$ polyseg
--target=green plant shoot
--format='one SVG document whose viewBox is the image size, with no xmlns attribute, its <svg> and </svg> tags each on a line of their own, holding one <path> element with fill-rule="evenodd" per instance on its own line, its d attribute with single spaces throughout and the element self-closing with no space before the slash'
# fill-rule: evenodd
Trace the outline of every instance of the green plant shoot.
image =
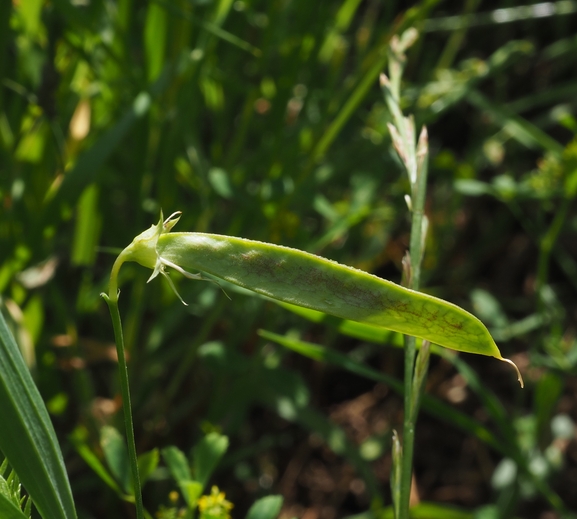
<svg viewBox="0 0 577 519">
<path fill-rule="evenodd" d="M 174 287 L 166 271 L 169 267 L 192 279 L 204 279 L 204 273 L 240 286 L 273 299 L 316 310 L 342 318 L 381 327 L 420 338 L 450 349 L 494 357 L 515 366 L 521 387 L 523 382 L 519 371 L 513 362 L 503 357 L 487 329 L 479 319 L 458 306 L 435 297 L 408 289 L 370 274 L 309 253 L 282 246 L 234 237 L 201 233 L 170 233 L 180 217 L 180 213 L 174 213 L 142 233 L 118 256 L 111 273 L 109 299 L 116 300 L 118 296 L 117 276 L 123 262 L 134 261 L 153 270 L 150 280 L 162 273 Z M 184 269 L 198 270 L 202 273 L 193 274 Z"/>
</svg>

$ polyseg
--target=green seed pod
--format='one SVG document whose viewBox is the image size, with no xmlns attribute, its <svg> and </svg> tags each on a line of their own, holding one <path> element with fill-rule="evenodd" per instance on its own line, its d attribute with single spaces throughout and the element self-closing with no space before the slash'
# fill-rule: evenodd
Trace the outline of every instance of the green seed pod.
<svg viewBox="0 0 577 519">
<path fill-rule="evenodd" d="M 136 237 L 117 259 L 111 276 L 110 299 L 117 298 L 116 276 L 123 261 L 135 261 L 153 270 L 152 278 L 170 267 L 193 279 L 203 279 L 202 274 L 191 274 L 186 269 L 198 270 L 276 300 L 316 310 L 345 319 L 378 326 L 405 334 L 415 336 L 454 350 L 491 356 L 514 365 L 510 360 L 504 359 L 487 329 L 479 319 L 456 305 L 426 294 L 408 289 L 370 274 L 309 253 L 282 246 L 234 237 L 201 233 L 169 233 L 179 218 L 179 212 Z M 522 379 L 517 369 L 521 386 Z"/>
</svg>

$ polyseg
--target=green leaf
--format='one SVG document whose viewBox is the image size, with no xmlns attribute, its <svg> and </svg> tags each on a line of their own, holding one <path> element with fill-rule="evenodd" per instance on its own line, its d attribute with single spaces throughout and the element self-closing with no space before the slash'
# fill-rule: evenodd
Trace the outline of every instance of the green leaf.
<svg viewBox="0 0 577 519">
<path fill-rule="evenodd" d="M 390 344 L 399 347 L 404 347 L 403 338 L 401 334 L 376 326 L 364 324 L 334 317 L 318 311 L 286 303 L 279 303 L 280 306 L 310 321 L 317 323 L 323 323 L 332 327 L 342 334 L 359 339 L 380 344 Z"/>
<path fill-rule="evenodd" d="M 37 36 L 42 24 L 41 16 L 42 12 L 42 0 L 31 0 L 19 5 L 18 6 L 20 14 L 24 27 L 25 32 L 33 36 Z"/>
<path fill-rule="evenodd" d="M 529 148 L 540 148 L 553 153 L 558 156 L 561 156 L 564 147 L 536 126 L 519 116 L 518 116 L 505 107 L 492 102 L 477 90 L 473 90 L 468 93 L 467 97 L 468 101 L 481 110 L 486 112 L 492 117 L 499 127 L 502 127 L 509 135 L 520 143 Z"/>
<path fill-rule="evenodd" d="M 166 43 L 167 23 L 167 19 L 166 12 L 163 6 L 155 2 L 151 2 L 148 7 L 144 31 L 144 42 L 148 80 L 151 82 L 157 79 L 161 72 L 164 61 L 164 55 Z"/>
<path fill-rule="evenodd" d="M 104 164 L 122 142 L 124 138 L 139 119 L 147 113 L 150 107 L 153 95 L 163 88 L 160 79 L 151 89 L 151 93 L 142 91 L 136 95 L 132 104 L 110 129 L 104 132 L 92 146 L 78 156 L 76 163 L 66 174 L 61 184 L 47 193 L 46 199 L 45 218 L 49 221 L 54 215 L 54 208 L 60 202 L 76 201 L 85 188 L 98 179 Z"/>
<path fill-rule="evenodd" d="M 189 508 L 193 508 L 202 493 L 203 486 L 200 482 L 193 480 L 187 458 L 181 450 L 174 446 L 170 446 L 162 449 L 162 455 L 168 467 L 171 474 L 177 483 Z"/>
<path fill-rule="evenodd" d="M 181 481 L 180 484 L 181 491 L 189 508 L 194 508 L 203 491 L 203 487 L 201 483 L 192 480 L 190 481 Z"/>
<path fill-rule="evenodd" d="M 283 497 L 279 495 L 270 495 L 262 498 L 256 501 L 250 508 L 246 516 L 246 519 L 275 519 L 280 512 L 283 502 Z"/>
<path fill-rule="evenodd" d="M 229 199 L 232 197 L 233 193 L 232 189 L 227 172 L 221 168 L 211 168 L 208 173 L 208 180 L 213 188 L 218 194 L 224 198 Z"/>
<path fill-rule="evenodd" d="M 0 405 L 3 423 L 0 429 L 0 448 L 17 474 L 44 519 L 71 519 L 77 517 L 69 483 L 57 438 L 44 403 L 26 366 L 1 312 L 0 313 Z"/>
<path fill-rule="evenodd" d="M 3 519 L 28 519 L 28 516 L 23 513 L 8 497 L 1 493 L 0 494 L 0 517 Z"/>
<path fill-rule="evenodd" d="M 140 479 L 143 485 L 157 467 L 159 462 L 159 450 L 156 448 L 144 453 L 138 457 L 138 463 Z"/>
<path fill-rule="evenodd" d="M 552 416 L 556 412 L 558 400 L 562 394 L 564 385 L 563 380 L 558 374 L 551 371 L 546 371 L 540 378 L 536 385 L 534 398 L 533 411 L 536 422 L 536 429 L 541 441 L 545 440 L 548 427 L 550 426 Z"/>
<path fill-rule="evenodd" d="M 124 439 L 120 433 L 113 426 L 104 426 L 101 430 L 101 437 L 100 441 L 106 461 L 113 475 L 119 483 L 121 487 L 126 494 L 132 493 L 131 489 L 130 468 L 127 450 Z"/>
<path fill-rule="evenodd" d="M 423 502 L 414 507 L 411 508 L 411 519 L 473 519 L 473 514 L 469 511 L 461 509 L 448 505 Z"/>
<path fill-rule="evenodd" d="M 164 459 L 167 464 L 171 474 L 177 482 L 188 480 L 192 480 L 192 477 L 187 459 L 185 455 L 181 450 L 174 446 L 165 447 L 161 452 Z"/>
<path fill-rule="evenodd" d="M 229 441 L 227 437 L 215 432 L 211 432 L 199 441 L 194 447 L 192 457 L 195 480 L 199 481 L 204 487 L 207 483 L 209 479 L 228 447 Z"/>
<path fill-rule="evenodd" d="M 484 195 L 494 195 L 495 191 L 493 187 L 489 184 L 475 179 L 456 179 L 454 186 L 455 190 L 460 193 L 465 195 L 474 197 Z"/>
<path fill-rule="evenodd" d="M 477 519 L 476 513 L 461 509 L 453 506 L 426 502 L 422 502 L 410 508 L 410 515 L 411 519 Z M 393 507 L 387 507 L 376 513 L 370 512 L 366 512 L 359 514 L 345 517 L 344 519 L 395 519 Z"/>
<path fill-rule="evenodd" d="M 93 265 L 96 255 L 96 248 L 99 240 L 101 227 L 101 217 L 98 208 L 99 190 L 97 184 L 90 184 L 83 192 L 79 200 L 77 208 L 78 214 L 75 228 L 72 252 L 72 264 L 89 266 Z"/>
<path fill-rule="evenodd" d="M 107 485 L 119 495 L 125 499 L 126 497 L 125 493 L 111 475 L 108 470 L 100 460 L 90 448 L 86 442 L 85 435 L 81 429 L 76 429 L 70 437 L 70 439 L 78 453 L 88 465 L 100 478 Z"/>
<path fill-rule="evenodd" d="M 12 470 L 10 470 L 8 461 L 5 458 L 0 467 L 0 497 L 7 500 L 21 513 L 28 518 L 30 517 L 31 503 L 31 498 L 21 497 L 21 484 L 17 474 Z M 3 503 L 0 503 L 0 517 L 4 518 L 5 516 L 13 517 L 11 507 Z M 22 513 L 22 506 L 24 509 Z"/>
</svg>

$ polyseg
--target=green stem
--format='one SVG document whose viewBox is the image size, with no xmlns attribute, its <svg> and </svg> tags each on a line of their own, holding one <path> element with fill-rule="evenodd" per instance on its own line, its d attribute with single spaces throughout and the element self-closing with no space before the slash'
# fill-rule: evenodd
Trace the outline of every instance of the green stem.
<svg viewBox="0 0 577 519">
<path fill-rule="evenodd" d="M 410 495 L 412 475 L 412 464 L 414 449 L 414 445 L 415 425 L 411 408 L 412 404 L 413 372 L 416 352 L 416 342 L 415 337 L 409 336 L 405 336 L 404 403 L 404 414 L 402 444 L 401 472 L 400 481 L 400 492 L 399 517 L 396 519 L 409 519 L 409 513 Z"/>
<path fill-rule="evenodd" d="M 556 214 L 552 222 L 544 236 L 540 244 L 536 282 L 536 290 L 538 301 L 538 310 L 541 315 L 545 314 L 546 304 L 543 298 L 543 294 L 542 290 L 547 283 L 548 279 L 550 258 L 554 246 L 566 220 L 569 208 L 573 198 L 565 198 L 559 210 Z"/>
<path fill-rule="evenodd" d="M 403 443 L 400 490 L 400 519 L 409 519 L 410 494 L 412 477 L 412 468 L 414 448 L 415 425 L 418 412 L 418 396 L 413 394 L 415 389 L 413 381 L 414 377 L 416 349 L 416 337 L 405 336 L 405 364 L 404 383 L 405 389 L 404 402 Z M 426 133 L 422 133 L 417 150 L 411 150 L 415 155 L 415 162 L 419 164 L 416 182 L 412 186 L 412 215 L 410 249 L 410 264 L 408 280 L 408 288 L 418 290 L 420 286 L 421 268 L 421 262 L 423 254 L 423 230 L 424 208 L 426 196 L 426 184 L 427 178 Z M 419 162 L 417 154 L 423 149 L 423 160 Z M 426 375 L 422 372 L 421 377 Z"/>
<path fill-rule="evenodd" d="M 118 358 L 120 383 L 122 398 L 129 459 L 133 482 L 137 519 L 145 519 L 144 510 L 138 466 L 136 448 L 135 443 L 131 401 L 129 387 L 128 371 L 126 361 L 124 343 L 121 320 L 118 304 L 118 296 L 116 290 L 116 276 L 113 280 L 111 276 L 111 290 L 114 289 L 113 298 L 106 294 L 101 294 L 108 305 L 113 325 Z M 117 273 L 121 263 L 117 261 L 118 265 L 116 263 L 112 271 Z"/>
<path fill-rule="evenodd" d="M 424 210 L 426 195 L 428 144 L 426 131 L 424 127 L 417 143 L 413 117 L 404 117 L 400 105 L 400 95 L 401 79 L 406 58 L 405 51 L 417 37 L 416 32 L 407 30 L 399 37 L 394 37 L 391 41 L 389 56 L 389 77 L 381 75 L 381 85 L 385 95 L 385 99 L 393 118 L 393 123 L 389 124 L 393 145 L 406 169 L 411 185 L 411 192 L 409 208 L 412 215 L 409 261 L 406 267 L 406 286 L 417 291 L 420 285 L 421 263 L 424 245 Z M 404 399 L 404 411 L 402 449 L 397 448 L 397 454 L 393 456 L 393 494 L 395 514 L 396 519 L 409 519 L 409 512 L 414 446 L 415 427 L 418 411 L 420 394 L 426 375 L 428 364 L 429 348 L 427 344 L 422 348 L 415 368 L 416 346 L 416 337 L 405 336 Z"/>
</svg>

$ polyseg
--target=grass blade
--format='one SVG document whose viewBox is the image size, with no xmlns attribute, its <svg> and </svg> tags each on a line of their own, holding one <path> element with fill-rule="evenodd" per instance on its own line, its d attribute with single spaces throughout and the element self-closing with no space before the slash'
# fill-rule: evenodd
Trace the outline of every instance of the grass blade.
<svg viewBox="0 0 577 519">
<path fill-rule="evenodd" d="M 493 103 L 477 90 L 471 90 L 467 96 L 467 100 L 477 108 L 488 113 L 498 126 L 502 128 L 512 137 L 520 143 L 529 148 L 540 148 L 560 156 L 563 151 L 563 146 L 540 129 L 521 117 L 515 114 L 504 106 Z"/>
<path fill-rule="evenodd" d="M 76 517 L 75 509 L 70 487 L 58 441 L 44 403 L 15 343 L 2 314 L 0 312 L 0 407 L 2 411 L 3 424 L 0 428 L 0 448 L 18 475 L 41 515 L 45 519 L 71 519 Z"/>
</svg>

